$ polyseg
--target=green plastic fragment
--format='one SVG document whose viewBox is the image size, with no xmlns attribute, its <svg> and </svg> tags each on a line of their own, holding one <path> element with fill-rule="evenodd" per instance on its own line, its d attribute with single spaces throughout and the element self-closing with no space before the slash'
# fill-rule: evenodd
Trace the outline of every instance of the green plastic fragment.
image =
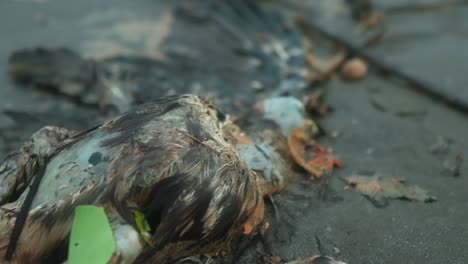
<svg viewBox="0 0 468 264">
<path fill-rule="evenodd" d="M 106 215 L 103 208 L 89 205 L 82 205 L 75 208 L 75 215 L 72 228 L 69 246 L 68 264 L 104 264 L 108 262 L 116 250 L 115 239 L 114 241 L 113 233 Z"/>
<path fill-rule="evenodd" d="M 150 234 L 151 228 L 143 212 L 137 210 L 134 212 L 135 222 L 140 233 L 145 242 L 146 242 L 149 244 L 151 244 L 151 238 L 150 240 L 151 235 Z"/>
</svg>

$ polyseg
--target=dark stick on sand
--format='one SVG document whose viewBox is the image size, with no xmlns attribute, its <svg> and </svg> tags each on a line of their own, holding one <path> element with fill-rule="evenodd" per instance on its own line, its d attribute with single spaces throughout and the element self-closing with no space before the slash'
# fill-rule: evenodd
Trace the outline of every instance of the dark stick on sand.
<svg viewBox="0 0 468 264">
<path fill-rule="evenodd" d="M 468 5 L 468 0 L 456 0 L 448 1 L 446 0 L 444 1 L 428 3 L 412 3 L 386 8 L 383 11 L 387 14 L 393 14 L 405 12 L 423 12 L 443 10 L 443 9 L 460 7 L 461 6 Z"/>
<path fill-rule="evenodd" d="M 412 88 L 416 91 L 444 104 L 453 109 L 466 115 L 468 114 L 468 104 L 462 100 L 457 96 L 452 95 L 448 93 L 428 82 L 417 78 L 399 70 L 394 67 L 371 55 L 361 48 L 355 46 L 344 39 L 329 32 L 321 28 L 317 25 L 301 17 L 299 17 L 296 21 L 300 28 L 305 32 L 310 34 L 315 32 L 332 41 L 346 48 L 348 52 L 363 59 L 383 73 L 394 76 L 406 82 Z"/>
</svg>

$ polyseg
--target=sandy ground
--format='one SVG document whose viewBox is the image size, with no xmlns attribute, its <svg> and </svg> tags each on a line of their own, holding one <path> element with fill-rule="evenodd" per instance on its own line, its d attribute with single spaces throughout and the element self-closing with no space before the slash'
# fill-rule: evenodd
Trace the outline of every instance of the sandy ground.
<svg viewBox="0 0 468 264">
<path fill-rule="evenodd" d="M 422 95 L 409 91 L 403 84 L 392 82 L 372 72 L 363 82 L 346 82 L 336 79 L 328 83 L 327 102 L 335 108 L 335 112 L 320 121 L 328 128 L 336 132 L 337 138 L 326 140 L 323 144 L 333 148 L 346 165 L 343 169 L 336 170 L 326 185 L 312 183 L 299 173 L 285 191 L 275 196 L 282 221 L 273 227 L 277 232 L 270 237 L 274 254 L 290 259 L 318 254 L 331 255 L 350 263 L 468 263 L 468 229 L 466 224 L 468 216 L 468 166 L 466 162 L 462 165 L 460 177 L 453 177 L 444 171 L 443 161 L 453 162 L 457 153 L 468 150 L 466 116 L 452 110 Z M 0 60 L 3 69 L 0 75 L 0 111 L 23 111 L 30 114 L 11 116 L 0 114 L 0 159 L 33 132 L 44 125 L 54 124 L 81 130 L 103 120 L 94 109 L 81 107 L 62 98 L 15 85 L 7 75 L 6 66 L 9 54 L 20 48 L 40 46 L 54 47 L 63 46 L 71 47 L 88 56 L 105 56 L 115 51 L 155 50 L 164 39 L 148 37 L 147 31 L 164 36 L 164 29 L 150 27 L 154 23 L 164 24 L 169 18 L 162 16 L 157 4 L 150 1 L 54 1 L 9 0 L 0 2 Z M 468 91 L 463 87 L 466 80 L 467 18 L 468 9 L 462 7 L 434 12 L 393 14 L 386 19 L 390 33 L 373 52 L 402 69 L 437 84 L 440 88 L 458 95 L 463 100 L 468 101 Z M 384 177 L 400 177 L 415 185 L 423 187 L 439 199 L 435 203 L 392 201 L 386 208 L 376 208 L 364 197 L 350 189 L 345 189 L 345 184 L 338 178 L 352 174 L 373 172 Z M 436 156 L 429 150 L 441 137 L 452 141 L 449 151 L 443 155 Z M 249 248 L 238 263 L 253 263 L 263 251 L 262 245 L 258 244 Z M 339 19 L 332 19 L 340 16 L 339 8 L 332 16 L 316 19 L 331 19 L 336 23 L 335 31 L 356 39 Z M 157 52 L 145 55 L 159 57 Z M 376 1 L 384 7 L 386 1 Z"/>
</svg>

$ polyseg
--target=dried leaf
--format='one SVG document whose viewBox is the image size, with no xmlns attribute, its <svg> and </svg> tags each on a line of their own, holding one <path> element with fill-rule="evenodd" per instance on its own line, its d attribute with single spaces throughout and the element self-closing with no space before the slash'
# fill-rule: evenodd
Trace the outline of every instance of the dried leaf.
<svg viewBox="0 0 468 264">
<path fill-rule="evenodd" d="M 394 178 L 369 177 L 357 175 L 353 175 L 344 178 L 343 180 L 355 190 L 370 198 L 377 207 L 387 205 L 387 199 L 402 199 L 429 202 L 436 201 L 435 197 L 428 195 L 427 191 L 417 186 L 406 186 L 403 180 Z"/>
<path fill-rule="evenodd" d="M 316 56 L 311 52 L 306 53 L 306 59 L 309 64 L 313 69 L 313 73 L 311 72 L 309 73 L 311 79 L 316 80 L 324 81 L 330 79 L 337 71 L 342 63 L 344 62 L 346 55 L 344 52 L 338 52 L 329 58 L 325 60 L 321 59 Z"/>
<path fill-rule="evenodd" d="M 310 125 L 306 124 L 291 131 L 288 137 L 288 147 L 295 162 L 315 177 L 320 178 L 325 173 L 331 173 L 334 167 L 341 167 L 344 165 L 339 160 L 335 159 L 333 152 L 330 148 L 326 149 L 312 139 Z"/>
</svg>

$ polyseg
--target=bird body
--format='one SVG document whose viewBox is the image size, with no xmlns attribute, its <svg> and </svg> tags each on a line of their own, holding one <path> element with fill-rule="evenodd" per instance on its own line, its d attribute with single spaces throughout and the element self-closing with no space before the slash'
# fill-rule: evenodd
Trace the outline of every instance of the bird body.
<svg viewBox="0 0 468 264">
<path fill-rule="evenodd" d="M 68 242 L 75 207 L 82 204 L 92 204 L 104 207 L 117 240 L 117 262 L 166 263 L 197 254 L 214 254 L 225 248 L 232 238 L 242 233 L 246 225 L 255 230 L 263 220 L 263 202 L 256 175 L 249 169 L 237 150 L 223 117 L 213 105 L 197 96 L 184 95 L 166 98 L 147 104 L 111 120 L 100 126 L 64 140 L 44 162 L 36 167 L 44 166 L 44 174 L 19 240 L 11 263 L 34 263 L 49 261 L 65 261 Z M 0 253 L 3 257 L 11 235 L 16 216 L 29 191 L 25 191 L 15 202 L 2 205 L 0 212 Z M 133 217 L 136 210 L 143 212 L 151 228 L 150 246 L 141 239 Z M 7 180 L 6 172 L 2 172 L 0 179 Z M 128 250 L 130 237 L 134 250 Z"/>
<path fill-rule="evenodd" d="M 204 254 L 213 255 L 228 248 L 229 242 L 239 235 L 254 234 L 264 220 L 264 197 L 285 187 L 291 171 L 282 153 L 287 147 L 284 136 L 260 133 L 245 142 L 238 142 L 232 131 L 237 129 L 210 103 L 192 94 L 161 99 L 145 104 L 102 125 L 74 136 L 68 131 L 50 126 L 38 132 L 18 151 L 10 155 L 0 166 L 0 257 L 5 256 L 14 236 L 15 225 L 32 194 L 26 187 L 43 173 L 22 231 L 10 263 L 61 263 L 65 261 L 75 208 L 85 203 L 103 207 L 111 225 L 117 248 L 111 263 L 171 263 L 184 258 Z M 305 73 L 306 63 L 300 35 L 285 23 L 278 13 L 265 10 L 254 1 L 187 1 L 199 9 L 188 7 L 185 11 L 201 10 L 204 18 L 196 23 L 187 23 L 180 8 L 175 13 L 174 33 L 166 40 L 167 58 L 161 60 L 120 55 L 106 60 L 81 59 L 78 54 L 64 49 L 53 51 L 42 49 L 20 51 L 10 58 L 9 69 L 15 80 L 32 84 L 40 88 L 52 88 L 58 93 L 90 105 L 111 106 L 119 112 L 137 103 L 165 94 L 192 92 L 211 92 L 220 99 L 226 99 L 234 110 L 234 102 L 254 103 L 258 98 L 257 92 L 250 86 L 271 87 L 273 95 L 296 94 L 302 97 L 307 81 Z M 277 122 L 285 133 L 301 111 L 283 113 L 285 103 L 270 108 L 266 105 L 265 116 Z M 142 212 L 151 227 L 149 243 L 143 239 L 135 222 L 134 212 Z M 126 97 L 108 98 L 102 95 L 111 95 L 109 83 Z M 191 53 L 181 52 L 185 44 Z M 298 110 L 295 103 L 289 105 Z"/>
</svg>

